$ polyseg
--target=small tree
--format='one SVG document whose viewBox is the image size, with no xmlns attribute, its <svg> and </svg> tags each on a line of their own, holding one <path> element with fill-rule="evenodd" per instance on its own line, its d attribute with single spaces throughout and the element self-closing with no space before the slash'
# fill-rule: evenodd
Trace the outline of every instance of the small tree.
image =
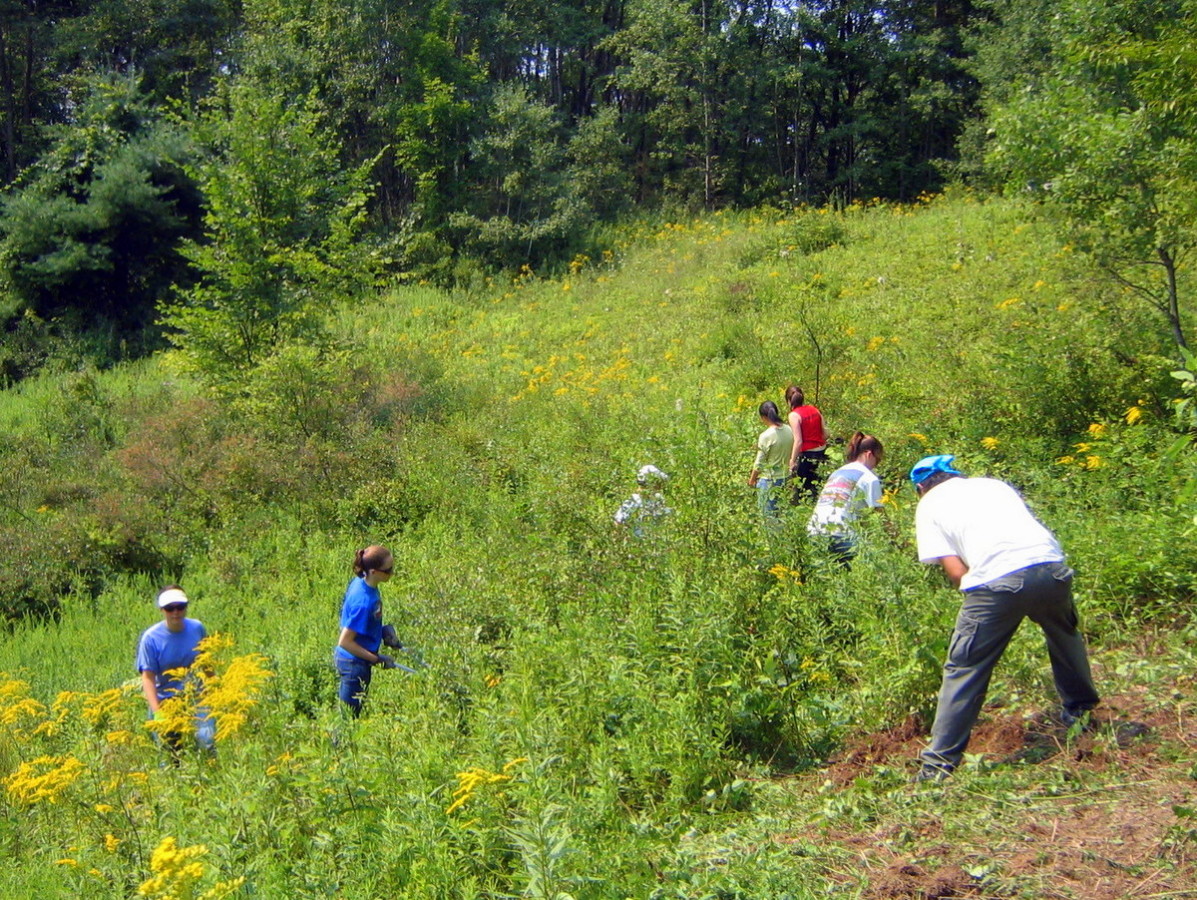
<svg viewBox="0 0 1197 900">
<path fill-rule="evenodd" d="M 322 332 L 323 314 L 333 303 L 356 295 L 374 283 L 379 263 L 357 242 L 366 214 L 368 165 L 346 173 L 340 168 L 336 141 L 323 126 L 322 108 L 313 95 L 290 100 L 262 83 L 246 80 L 227 84 L 195 127 L 198 142 L 208 150 L 207 160 L 194 170 L 206 196 L 205 240 L 189 242 L 183 250 L 200 276 L 198 285 L 180 290 L 177 299 L 164 307 L 163 322 L 173 330 L 169 339 L 185 353 L 199 373 L 214 386 L 235 389 L 239 378 L 287 341 L 316 339 Z"/>
<path fill-rule="evenodd" d="M 1197 134 L 1191 128 L 1195 96 L 1191 76 L 1167 76 L 1166 70 L 1187 57 L 1159 51 L 1174 42 L 1173 31 L 1182 27 L 1169 17 L 1184 13 L 1188 35 L 1197 23 L 1197 4 L 1169 5 L 1127 0 L 1112 4 L 1076 0 L 1055 20 L 1054 59 L 1049 72 L 1024 82 L 1022 91 L 1001 90 L 1007 99 L 991 108 L 989 125 L 994 136 L 989 159 L 1013 186 L 1036 189 L 1063 213 L 1071 236 L 1105 271 L 1160 312 L 1178 349 L 1187 348 L 1181 301 L 1183 264 L 1197 246 Z"/>
<path fill-rule="evenodd" d="M 485 187 L 474 196 L 473 212 L 452 214 L 450 223 L 461 233 L 468 245 L 496 264 L 510 266 L 562 249 L 585 218 L 585 209 L 567 180 L 566 151 L 561 126 L 552 108 L 534 99 L 521 85 L 502 85 L 495 91 L 486 132 L 471 143 L 471 151 Z"/>
</svg>

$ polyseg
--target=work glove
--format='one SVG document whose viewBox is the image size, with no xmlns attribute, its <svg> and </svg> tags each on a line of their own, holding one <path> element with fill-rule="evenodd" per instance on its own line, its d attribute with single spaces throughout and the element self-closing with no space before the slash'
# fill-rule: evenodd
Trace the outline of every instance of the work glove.
<svg viewBox="0 0 1197 900">
<path fill-rule="evenodd" d="M 397 667 L 394 660 L 391 656 L 383 654 L 378 654 L 379 664 L 385 669 L 393 669 Z"/>
<path fill-rule="evenodd" d="M 382 627 L 382 641 L 384 645 L 392 648 L 401 649 L 403 645 L 397 636 L 394 626 L 389 624 Z"/>
</svg>

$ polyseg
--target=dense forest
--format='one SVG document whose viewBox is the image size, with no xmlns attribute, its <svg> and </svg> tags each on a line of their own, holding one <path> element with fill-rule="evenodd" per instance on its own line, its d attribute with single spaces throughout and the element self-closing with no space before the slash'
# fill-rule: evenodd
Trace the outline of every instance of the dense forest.
<svg viewBox="0 0 1197 900">
<path fill-rule="evenodd" d="M 468 286 L 501 269 L 563 270 L 574 257 L 602 252 L 602 225 L 647 212 L 912 199 L 953 181 L 1042 192 L 1118 278 L 1158 306 L 1183 346 L 1175 281 L 1192 232 L 1193 4 L 1190 0 L 991 0 L 779 2 L 775 0 L 606 0 L 602 2 L 290 0 L 83 0 L 6 4 L 0 12 L 0 176 L 7 187 L 0 217 L 0 368 L 15 380 L 50 362 L 106 362 L 139 355 L 171 340 L 235 366 L 254 365 L 262 345 L 300 334 L 312 315 L 396 279 Z M 229 313 L 219 326 L 199 322 L 215 308 Z"/>
</svg>

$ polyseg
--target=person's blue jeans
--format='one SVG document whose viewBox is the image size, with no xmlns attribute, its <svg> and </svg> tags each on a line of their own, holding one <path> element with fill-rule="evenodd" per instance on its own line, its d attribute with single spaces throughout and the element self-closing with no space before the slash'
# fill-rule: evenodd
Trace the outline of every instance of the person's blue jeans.
<svg viewBox="0 0 1197 900">
<path fill-rule="evenodd" d="M 853 537 L 846 535 L 833 535 L 828 537 L 828 550 L 833 559 L 844 569 L 848 569 L 856 555 L 856 542 Z"/>
<path fill-rule="evenodd" d="M 786 482 L 786 478 L 779 478 L 759 477 L 757 483 L 758 508 L 767 525 L 775 525 L 780 513 L 780 506 L 779 499 L 781 491 Z"/>
<path fill-rule="evenodd" d="M 356 657 L 349 659 L 334 654 L 334 661 L 339 677 L 338 698 L 349 707 L 354 717 L 358 716 L 371 679 L 372 667 L 369 663 Z"/>
</svg>

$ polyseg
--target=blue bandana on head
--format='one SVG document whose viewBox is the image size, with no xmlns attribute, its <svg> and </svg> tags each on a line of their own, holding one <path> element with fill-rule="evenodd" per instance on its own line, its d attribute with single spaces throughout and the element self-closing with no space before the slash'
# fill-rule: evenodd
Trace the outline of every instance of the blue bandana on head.
<svg viewBox="0 0 1197 900">
<path fill-rule="evenodd" d="M 946 454 L 925 457 L 918 461 L 911 470 L 909 476 L 911 483 L 916 487 L 932 475 L 940 472 L 955 475 L 964 475 L 952 466 L 955 456 Z"/>
</svg>

